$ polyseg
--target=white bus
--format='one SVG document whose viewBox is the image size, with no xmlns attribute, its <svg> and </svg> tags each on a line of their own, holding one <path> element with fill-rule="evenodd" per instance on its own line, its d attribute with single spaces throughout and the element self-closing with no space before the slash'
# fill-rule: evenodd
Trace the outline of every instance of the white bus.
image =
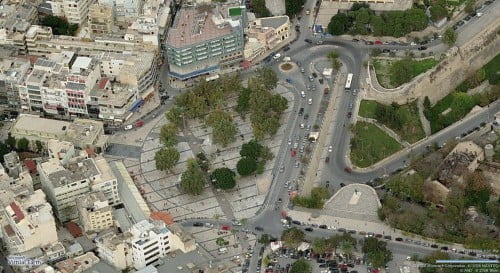
<svg viewBox="0 0 500 273">
<path fill-rule="evenodd" d="M 350 73 L 347 76 L 346 84 L 345 86 L 345 90 L 348 91 L 351 89 L 351 86 L 353 75 L 354 74 Z"/>
</svg>

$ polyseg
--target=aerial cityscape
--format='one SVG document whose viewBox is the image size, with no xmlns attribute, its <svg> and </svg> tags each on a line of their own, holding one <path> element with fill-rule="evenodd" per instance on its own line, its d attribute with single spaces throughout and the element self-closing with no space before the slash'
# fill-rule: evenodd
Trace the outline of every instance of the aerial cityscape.
<svg viewBox="0 0 500 273">
<path fill-rule="evenodd" d="M 0 273 L 466 273 L 500 273 L 500 0 L 4 0 L 0 2 Z"/>
</svg>

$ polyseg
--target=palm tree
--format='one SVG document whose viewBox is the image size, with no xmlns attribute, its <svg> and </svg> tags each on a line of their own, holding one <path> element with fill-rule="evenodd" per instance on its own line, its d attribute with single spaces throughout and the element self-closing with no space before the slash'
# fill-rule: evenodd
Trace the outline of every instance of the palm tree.
<svg viewBox="0 0 500 273">
<path fill-rule="evenodd" d="M 347 258 L 349 261 L 352 254 L 354 248 L 351 242 L 345 240 L 340 243 L 340 247 L 343 253 Z"/>
</svg>

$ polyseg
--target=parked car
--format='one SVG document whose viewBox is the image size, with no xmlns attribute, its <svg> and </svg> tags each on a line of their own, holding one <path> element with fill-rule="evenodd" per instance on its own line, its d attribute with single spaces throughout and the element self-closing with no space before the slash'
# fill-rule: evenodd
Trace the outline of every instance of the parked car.
<svg viewBox="0 0 500 273">
<path fill-rule="evenodd" d="M 204 225 L 204 224 L 200 222 L 197 222 L 193 223 L 193 226 L 198 227 L 203 227 Z"/>
<path fill-rule="evenodd" d="M 310 232 L 314 231 L 313 230 L 313 228 L 309 227 L 305 228 L 305 231 Z"/>
<path fill-rule="evenodd" d="M 312 43 L 312 40 L 310 39 L 305 39 L 304 41 L 307 43 Z"/>
</svg>

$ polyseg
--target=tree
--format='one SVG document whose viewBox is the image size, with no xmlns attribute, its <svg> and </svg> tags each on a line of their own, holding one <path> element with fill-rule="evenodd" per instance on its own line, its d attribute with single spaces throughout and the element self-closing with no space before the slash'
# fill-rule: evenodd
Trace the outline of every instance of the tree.
<svg viewBox="0 0 500 273">
<path fill-rule="evenodd" d="M 352 24 L 349 17 L 344 13 L 338 13 L 332 17 L 331 20 L 328 25 L 328 31 L 330 34 L 337 35 L 342 35 L 346 33 L 348 31 Z"/>
<path fill-rule="evenodd" d="M 268 10 L 265 4 L 265 0 L 251 0 L 251 5 L 254 12 L 257 18 L 265 17 L 269 17 L 272 16 L 271 12 Z"/>
<path fill-rule="evenodd" d="M 483 212 L 487 212 L 487 207 L 486 205 L 490 198 L 492 191 L 491 187 L 487 182 L 483 174 L 479 172 L 470 173 L 466 176 L 465 183 L 465 207 L 475 206 L 479 208 Z"/>
<path fill-rule="evenodd" d="M 55 35 L 66 35 L 73 36 L 75 35 L 77 30 L 78 30 L 78 24 L 69 24 L 67 20 L 65 19 L 66 18 L 49 15 L 43 18 L 40 22 L 42 25 L 47 26 L 52 28 L 52 33 Z"/>
<path fill-rule="evenodd" d="M 393 75 L 390 79 L 391 80 L 391 84 L 395 86 L 399 86 L 403 84 L 404 83 L 409 82 L 413 77 L 413 72 L 411 60 L 412 59 L 406 58 L 395 62 L 390 66 L 389 71 L 390 74 Z"/>
<path fill-rule="evenodd" d="M 257 168 L 257 163 L 256 159 L 247 157 L 242 157 L 237 163 L 237 172 L 242 176 L 247 176 L 255 172 Z"/>
<path fill-rule="evenodd" d="M 163 148 L 157 151 L 155 155 L 155 164 L 157 169 L 163 171 L 167 170 L 170 171 L 178 162 L 180 158 L 180 154 L 175 148 L 171 147 L 166 147 L 168 148 Z"/>
<path fill-rule="evenodd" d="M 181 186 L 184 191 L 189 194 L 194 195 L 200 195 L 206 182 L 203 172 L 194 158 L 187 159 L 187 167 L 186 171 L 182 174 L 181 181 Z"/>
<path fill-rule="evenodd" d="M 243 157 L 247 157 L 255 159 L 257 159 L 260 157 L 264 147 L 260 144 L 254 139 L 248 142 L 243 144 L 240 151 L 240 155 Z"/>
<path fill-rule="evenodd" d="M 254 80 L 261 83 L 265 90 L 269 91 L 275 89 L 277 85 L 278 79 L 276 72 L 272 69 L 268 67 L 264 67 L 259 69 L 256 71 L 256 77 L 254 77 Z"/>
<path fill-rule="evenodd" d="M 327 58 L 332 62 L 332 68 L 338 71 L 342 65 L 342 63 L 338 60 L 339 54 L 335 51 L 331 51 L 327 54 Z"/>
<path fill-rule="evenodd" d="M 176 145 L 177 143 L 177 128 L 175 124 L 171 123 L 162 126 L 160 130 L 160 141 L 167 147 L 172 147 Z"/>
<path fill-rule="evenodd" d="M 239 113 L 240 115 L 244 116 L 245 113 L 248 112 L 249 108 L 250 104 L 249 106 L 250 95 L 252 91 L 252 89 L 248 88 L 242 88 L 238 97 L 237 104 L 235 107 L 235 111 Z"/>
<path fill-rule="evenodd" d="M 428 96 L 425 96 L 424 100 L 423 105 L 425 109 L 429 109 L 431 108 L 431 104 L 430 100 Z"/>
<path fill-rule="evenodd" d="M 458 35 L 452 28 L 448 28 L 445 32 L 443 36 L 443 42 L 449 46 L 453 46 L 455 43 L 457 39 Z"/>
<path fill-rule="evenodd" d="M 10 150 L 11 150 L 15 149 L 17 141 L 11 134 L 12 133 L 8 133 L 8 136 L 6 140 L 5 139 L 5 144 L 9 146 Z"/>
<path fill-rule="evenodd" d="M 235 175 L 236 175 L 233 171 L 228 168 L 224 167 L 225 168 L 219 168 L 213 171 L 210 177 L 217 187 L 223 189 L 229 189 L 233 188 L 236 184 Z"/>
<path fill-rule="evenodd" d="M 432 21 L 436 22 L 448 16 L 448 12 L 447 5 L 445 0 L 439 0 L 433 4 L 430 8 L 431 18 Z"/>
<path fill-rule="evenodd" d="M 293 228 L 286 230 L 284 230 L 282 234 L 281 239 L 287 247 L 292 248 L 296 248 L 304 239 L 305 235 L 303 231 L 297 228 L 293 227 Z"/>
<path fill-rule="evenodd" d="M 4 155 L 9 153 L 10 151 L 10 149 L 8 145 L 3 142 L 0 142 L 0 162 L 3 163 L 4 161 Z"/>
<path fill-rule="evenodd" d="M 36 149 L 38 153 L 42 153 L 44 149 L 42 142 L 40 140 L 36 140 L 35 143 Z"/>
<path fill-rule="evenodd" d="M 318 254 L 322 254 L 326 252 L 329 248 L 329 246 L 328 241 L 323 239 L 324 238 L 316 238 L 312 243 L 312 249 L 314 253 Z"/>
<path fill-rule="evenodd" d="M 370 237 L 364 239 L 362 249 L 363 253 L 367 254 L 369 262 L 375 267 L 382 267 L 386 265 L 392 258 L 392 252 L 387 249 L 387 243 L 383 241 L 379 241 L 379 240 L 375 238 Z"/>
<path fill-rule="evenodd" d="M 311 266 L 309 262 L 304 259 L 299 259 L 292 264 L 291 269 L 289 272 L 290 273 L 308 273 L 312 272 Z"/>
<path fill-rule="evenodd" d="M 260 243 L 266 245 L 268 245 L 271 241 L 273 239 L 271 235 L 267 234 L 262 234 L 258 241 Z"/>
<path fill-rule="evenodd" d="M 17 141 L 17 150 L 21 152 L 25 152 L 29 150 L 29 144 L 30 144 L 29 140 L 23 137 Z"/>
<path fill-rule="evenodd" d="M 305 3 L 305 0 L 285 0 L 285 4 L 286 16 L 287 14 L 290 18 L 291 17 L 299 13 L 303 7 Z"/>
<path fill-rule="evenodd" d="M 177 106 L 173 106 L 170 111 L 168 111 L 165 115 L 168 121 L 176 125 L 178 128 L 182 128 L 183 126 L 183 109 Z"/>
<path fill-rule="evenodd" d="M 213 142 L 217 144 L 221 144 L 224 148 L 225 147 L 230 143 L 234 142 L 236 139 L 237 130 L 236 126 L 232 121 L 228 120 L 221 120 L 217 122 L 213 125 L 212 135 L 213 133 Z"/>
<path fill-rule="evenodd" d="M 344 241 L 341 241 L 339 246 L 342 252 L 347 258 L 349 261 L 350 259 L 354 249 L 354 246 L 351 241 L 346 240 L 342 240 Z"/>
<path fill-rule="evenodd" d="M 197 159 L 198 164 L 203 172 L 207 173 L 209 169 L 209 164 L 208 160 L 206 156 L 203 152 L 199 152 L 196 156 L 196 161 Z"/>
<path fill-rule="evenodd" d="M 476 2 L 475 0 L 468 0 L 465 5 L 464 10 L 467 13 L 471 14 L 473 13 L 475 8 Z"/>
</svg>

